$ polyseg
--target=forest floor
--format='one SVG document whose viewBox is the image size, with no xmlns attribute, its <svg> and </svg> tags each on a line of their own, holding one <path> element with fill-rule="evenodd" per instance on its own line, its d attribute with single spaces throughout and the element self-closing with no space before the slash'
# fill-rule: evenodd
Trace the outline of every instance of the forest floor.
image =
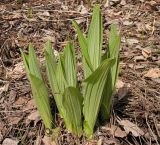
<svg viewBox="0 0 160 145">
<path fill-rule="evenodd" d="M 104 48 L 107 47 L 110 24 L 118 24 L 121 35 L 120 66 L 120 74 L 117 86 L 117 92 L 113 101 L 113 109 L 110 121 L 105 125 L 96 128 L 93 140 L 86 140 L 85 137 L 78 139 L 65 130 L 62 120 L 56 117 L 55 121 L 61 128 L 61 133 L 58 138 L 59 145 L 72 145 L 76 144 L 91 145 L 120 145 L 129 145 L 133 144 L 152 145 L 160 143 L 160 0 L 110 0 L 108 3 L 103 1 L 98 2 L 101 6 L 104 28 Z M 91 6 L 82 1 L 74 0 L 24 0 L 21 4 L 21 0 L 0 0 L 0 144 L 5 145 L 39 145 L 43 144 L 47 145 L 47 138 L 44 134 L 44 127 L 35 106 L 31 93 L 30 85 L 27 79 L 19 49 L 20 48 L 27 52 L 29 42 L 32 42 L 41 61 L 43 61 L 43 46 L 47 39 L 51 40 L 57 53 L 62 51 L 67 41 L 68 33 L 77 43 L 77 37 L 71 23 L 72 18 L 77 21 L 85 33 L 88 31 L 88 25 L 90 21 L 92 13 Z M 76 50 L 80 49 L 76 43 Z"/>
</svg>

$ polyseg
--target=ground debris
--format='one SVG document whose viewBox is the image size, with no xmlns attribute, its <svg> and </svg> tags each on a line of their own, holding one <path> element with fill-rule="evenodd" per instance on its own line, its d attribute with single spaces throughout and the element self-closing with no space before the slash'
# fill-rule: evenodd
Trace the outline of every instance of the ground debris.
<svg viewBox="0 0 160 145">
<path fill-rule="evenodd" d="M 59 145 L 73 145 L 80 144 L 84 145 L 89 144 L 109 145 L 132 144 L 155 144 L 155 140 L 159 139 L 160 117 L 159 118 L 160 111 L 159 107 L 160 103 L 159 99 L 160 89 L 159 85 L 160 83 L 159 70 L 160 59 L 159 52 L 160 44 L 159 39 L 160 37 L 159 0 L 138 0 L 134 1 L 120 0 L 108 0 L 104 1 L 97 1 L 101 6 L 102 14 L 104 18 L 104 42 L 103 46 L 108 46 L 108 37 L 110 25 L 113 23 L 118 25 L 122 38 L 121 40 L 120 63 L 124 65 L 120 68 L 120 73 L 119 80 L 121 81 L 117 89 L 117 93 L 113 99 L 113 110 L 111 114 L 111 119 L 107 123 L 111 126 L 102 126 L 108 128 L 94 134 L 96 140 L 88 141 L 83 135 L 77 142 L 77 138 L 66 130 L 62 119 L 55 117 L 56 125 L 60 126 L 61 132 L 58 141 Z M 76 40 L 77 36 L 71 24 L 71 20 L 75 19 L 83 31 L 85 36 L 88 29 L 88 25 L 91 19 L 92 11 L 92 6 L 95 1 L 91 1 L 91 7 L 84 1 L 75 1 L 71 0 L 63 1 L 44 1 L 40 0 L 36 1 L 32 1 L 24 0 L 23 4 L 18 4 L 16 0 L 3 0 L 0 6 L 1 24 L 0 51 L 0 143 L 6 140 L 6 135 L 8 140 L 17 139 L 15 144 L 30 144 L 43 142 L 45 131 L 43 125 L 36 112 L 36 108 L 35 103 L 31 94 L 31 88 L 26 76 L 24 67 L 20 53 L 19 48 L 28 53 L 28 43 L 32 42 L 38 56 L 42 59 L 44 50 L 44 43 L 49 38 L 52 42 L 56 55 L 60 53 L 66 44 L 68 35 L 75 40 L 75 50 L 79 56 L 79 47 Z M 28 17 L 28 11 L 32 6 L 32 19 Z M 82 68 L 78 71 L 80 80 L 82 79 Z M 148 125 L 145 121 L 145 114 L 148 114 Z M 121 125 L 117 121 L 117 116 L 122 120 Z M 153 119 L 154 117 L 157 121 L 154 123 Z M 54 104 L 52 109 L 56 110 Z M 140 141 L 143 137 L 144 141 Z"/>
</svg>

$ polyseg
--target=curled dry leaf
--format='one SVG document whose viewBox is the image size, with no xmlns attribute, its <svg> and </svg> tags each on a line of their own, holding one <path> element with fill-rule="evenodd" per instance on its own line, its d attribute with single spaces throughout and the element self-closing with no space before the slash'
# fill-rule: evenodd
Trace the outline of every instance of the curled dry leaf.
<svg viewBox="0 0 160 145">
<path fill-rule="evenodd" d="M 145 77 L 154 79 L 159 78 L 160 78 L 160 69 L 158 68 L 153 68 L 149 70 L 144 76 Z"/>
<path fill-rule="evenodd" d="M 19 79 L 24 76 L 25 72 L 24 66 L 23 62 L 19 62 L 21 63 L 17 63 L 14 68 L 14 69 L 8 72 L 8 76 L 13 79 Z"/>
<path fill-rule="evenodd" d="M 122 121 L 118 121 L 121 126 L 123 126 L 124 129 L 127 134 L 132 133 L 132 135 L 136 137 L 141 136 L 145 135 L 144 134 L 144 133 L 137 125 L 133 123 L 128 120 L 120 120 Z"/>
</svg>

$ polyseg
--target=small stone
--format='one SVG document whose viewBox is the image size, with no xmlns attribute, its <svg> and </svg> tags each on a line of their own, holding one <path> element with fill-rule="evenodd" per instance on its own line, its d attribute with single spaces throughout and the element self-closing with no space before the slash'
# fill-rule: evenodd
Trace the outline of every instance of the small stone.
<svg viewBox="0 0 160 145">
<path fill-rule="evenodd" d="M 19 141 L 18 140 L 10 139 L 12 138 L 7 138 L 3 141 L 2 145 L 18 145 Z"/>
</svg>

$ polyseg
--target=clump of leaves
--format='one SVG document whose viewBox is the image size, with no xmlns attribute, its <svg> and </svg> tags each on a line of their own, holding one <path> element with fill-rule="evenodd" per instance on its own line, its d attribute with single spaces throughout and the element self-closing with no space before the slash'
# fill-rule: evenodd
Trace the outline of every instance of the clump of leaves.
<svg viewBox="0 0 160 145">
<path fill-rule="evenodd" d="M 21 49 L 21 53 L 25 67 L 27 74 L 27 76 L 29 80 L 31 85 L 32 91 L 33 96 L 42 119 L 44 123 L 46 128 L 51 129 L 52 129 L 53 125 L 52 123 L 53 119 L 52 117 L 51 110 L 50 106 L 49 99 L 48 91 L 46 85 L 45 85 L 40 72 L 39 63 L 36 57 L 35 51 L 34 50 L 32 44 L 29 44 L 29 55 L 25 54 Z"/>
<path fill-rule="evenodd" d="M 94 129 L 99 113 L 102 119 L 105 120 L 109 118 L 112 97 L 115 88 L 115 84 L 118 76 L 119 68 L 119 57 L 120 37 L 118 33 L 115 25 L 112 24 L 109 39 L 109 47 L 108 51 L 104 54 L 102 54 L 103 32 L 102 19 L 99 6 L 95 4 L 93 11 L 93 15 L 89 29 L 87 39 L 83 34 L 78 25 L 74 20 L 73 25 L 78 35 L 79 44 L 81 49 L 84 76 L 84 80 L 82 82 L 82 88 L 80 88 L 77 79 L 76 60 L 74 46 L 73 42 L 69 41 L 65 48 L 63 53 L 58 56 L 58 63 L 53 51 L 50 41 L 47 42 L 45 46 L 45 51 L 46 69 L 49 82 L 57 107 L 61 116 L 64 120 L 67 129 L 80 137 L 83 132 L 87 135 L 85 136 L 91 137 L 93 133 Z M 30 45 L 29 56 L 22 52 L 22 55 L 28 77 L 31 83 L 33 95 L 36 101 L 38 109 L 44 123 L 47 128 L 51 128 L 51 122 L 53 121 L 50 110 L 50 105 L 48 99 L 48 95 L 47 90 L 40 74 L 40 71 L 38 67 L 38 63 L 36 59 L 35 53 Z"/>
</svg>

